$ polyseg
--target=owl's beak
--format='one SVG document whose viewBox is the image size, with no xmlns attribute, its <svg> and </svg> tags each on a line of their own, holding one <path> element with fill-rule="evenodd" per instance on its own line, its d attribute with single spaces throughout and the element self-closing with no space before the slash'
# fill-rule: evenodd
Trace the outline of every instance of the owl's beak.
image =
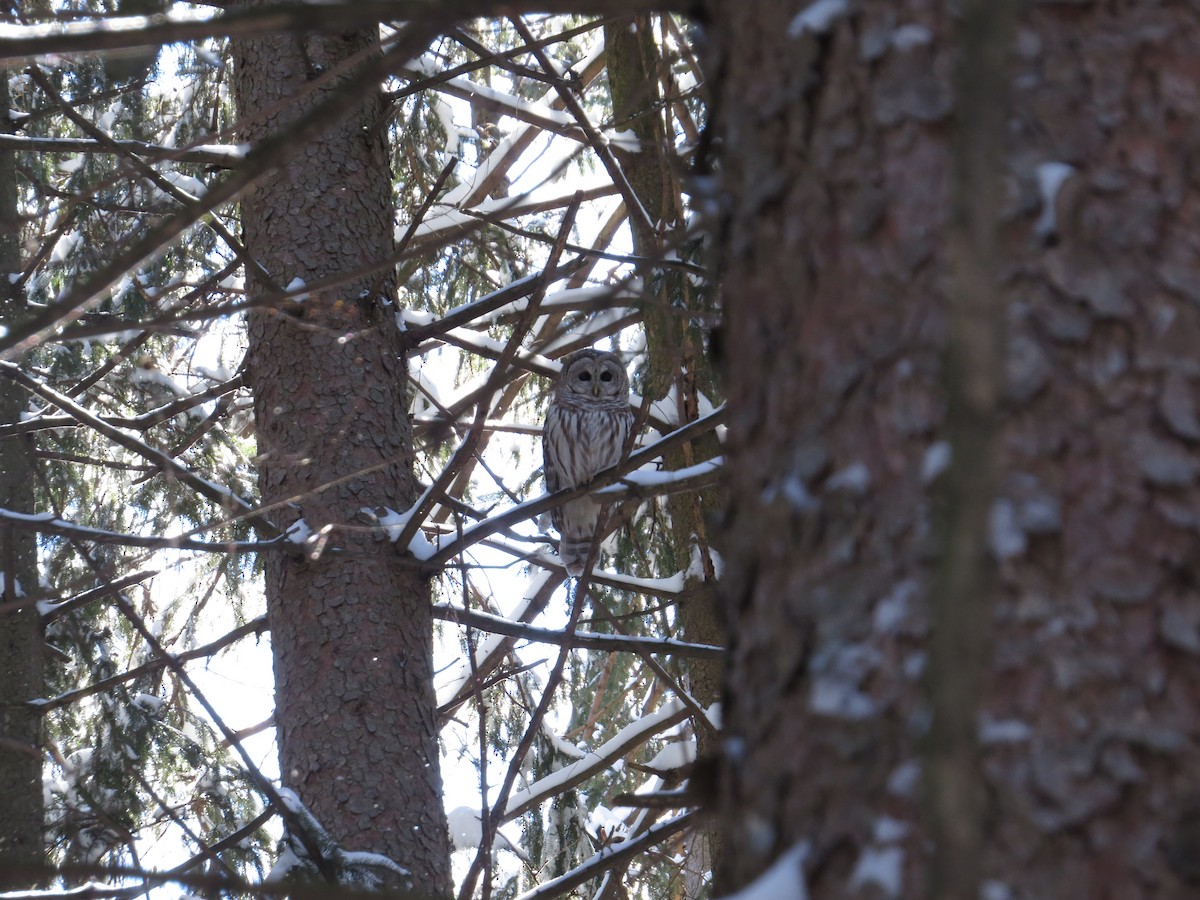
<svg viewBox="0 0 1200 900">
<path fill-rule="evenodd" d="M 593 393 L 594 397 L 598 399 L 601 395 L 601 385 L 599 381 L 595 381 L 593 384 Z"/>
</svg>

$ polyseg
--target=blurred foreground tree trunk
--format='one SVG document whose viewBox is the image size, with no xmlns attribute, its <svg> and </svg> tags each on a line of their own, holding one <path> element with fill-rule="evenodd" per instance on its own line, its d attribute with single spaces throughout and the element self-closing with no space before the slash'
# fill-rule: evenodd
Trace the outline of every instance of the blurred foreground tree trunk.
<svg viewBox="0 0 1200 900">
<path fill-rule="evenodd" d="M 36 881 L 27 870 L 9 870 L 7 865 L 32 866 L 44 864 L 42 761 L 39 713 L 21 704 L 43 695 L 44 686 L 41 621 L 35 602 L 21 604 L 18 598 L 35 594 L 39 585 L 36 558 L 36 535 L 33 531 L 7 528 L 0 531 L 0 809 L 0 891 L 28 886 Z M 27 310 L 22 290 L 12 288 L 7 274 L 21 271 L 15 159 L 12 150 L 0 151 L 0 326 L 11 325 Z M 26 434 L 0 440 L 0 508 L 31 515 L 35 510 L 32 438 Z M 26 391 L 10 379 L 0 379 L 0 424 L 9 425 L 19 422 L 28 402 Z M 0 110 L 10 109 L 7 70 L 0 70 Z M 11 123 L 4 121 L 0 130 L 11 129 Z"/>
<path fill-rule="evenodd" d="M 302 556 L 268 555 L 266 581 L 276 681 L 278 742 L 283 783 L 296 791 L 336 841 L 348 849 L 382 853 L 412 872 L 412 886 L 432 896 L 450 893 L 448 840 L 442 803 L 432 671 L 432 620 L 428 582 L 415 567 L 403 565 L 392 546 L 362 526 L 364 508 L 408 509 L 417 494 L 406 393 L 406 368 L 394 319 L 395 284 L 391 265 L 371 274 L 353 276 L 295 302 L 273 302 L 250 314 L 248 363 L 255 399 L 261 498 L 284 528 L 302 517 L 314 537 Z M 348 273 L 387 259 L 394 251 L 393 212 L 383 100 L 373 89 L 325 132 L 243 200 L 244 242 L 275 286 L 286 288 Z M 236 50 L 236 89 L 244 140 L 277 132 L 325 97 L 360 61 L 379 52 L 373 30 L 335 35 L 269 35 L 243 41 Z M 251 298 L 270 296 L 270 286 L 247 265 L 247 284 Z"/>
<path fill-rule="evenodd" d="M 985 35 L 988 9 L 966 2 L 955 15 L 924 3 L 801 4 L 801 10 L 760 0 L 712 4 L 712 86 L 727 207 L 722 234 L 729 420 L 726 600 L 732 633 L 720 815 L 725 850 L 719 886 L 740 888 L 795 847 L 813 898 L 959 896 L 1008 897 L 1185 898 L 1200 884 L 1200 620 L 1195 571 L 1200 552 L 1200 426 L 1195 399 L 1200 367 L 1200 187 L 1192 160 L 1200 143 L 1200 95 L 1193 56 L 1200 25 L 1182 6 L 1037 4 Z"/>
</svg>

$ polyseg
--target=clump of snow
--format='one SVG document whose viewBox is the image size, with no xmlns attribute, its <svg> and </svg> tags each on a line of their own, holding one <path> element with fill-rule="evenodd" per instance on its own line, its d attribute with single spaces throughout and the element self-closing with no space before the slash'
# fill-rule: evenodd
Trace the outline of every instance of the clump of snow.
<svg viewBox="0 0 1200 900">
<path fill-rule="evenodd" d="M 207 193 L 207 186 L 201 181 L 193 176 L 173 171 L 163 172 L 163 178 L 174 187 L 192 199 L 197 199 Z"/>
<path fill-rule="evenodd" d="M 801 843 L 797 845 L 782 855 L 772 866 L 750 885 L 732 894 L 727 895 L 721 900 L 807 900 L 808 895 L 806 881 L 803 870 L 804 863 L 809 853 L 809 845 Z"/>
<path fill-rule="evenodd" d="M 928 447 L 923 456 L 920 475 L 923 484 L 930 484 L 949 467 L 952 456 L 952 447 L 947 441 L 937 441 Z"/>
<path fill-rule="evenodd" d="M 657 773 L 668 772 L 679 769 L 695 761 L 697 753 L 697 744 L 693 739 L 670 743 L 663 747 L 645 766 Z"/>
<path fill-rule="evenodd" d="M 455 850 L 477 850 L 483 839 L 481 810 L 468 806 L 460 806 L 446 813 L 450 835 Z M 528 861 L 527 855 L 504 835 L 497 831 L 493 840 L 493 848 L 507 850 L 514 853 L 523 860 Z"/>
<path fill-rule="evenodd" d="M 1018 557 L 1026 551 L 1028 544 L 1027 537 L 1019 522 L 1016 510 L 1012 502 L 1001 497 L 994 502 L 989 513 L 988 524 L 990 547 L 994 556 L 1002 561 Z"/>
<path fill-rule="evenodd" d="M 158 716 L 165 701 L 161 697 L 143 692 L 140 692 L 132 698 L 135 705 L 143 709 L 152 715 Z"/>
<path fill-rule="evenodd" d="M 716 731 L 720 731 L 722 727 L 722 706 L 720 702 L 714 702 L 706 711 L 706 716 L 710 723 Z"/>
<path fill-rule="evenodd" d="M 307 286 L 303 278 L 296 276 L 285 287 L 285 292 L 292 296 L 289 298 L 295 302 L 303 302 L 310 296 L 302 290 Z"/>
<path fill-rule="evenodd" d="M 157 385 L 166 389 L 176 396 L 183 397 L 190 396 L 190 392 L 185 387 L 165 373 L 155 368 L 148 366 L 134 366 L 130 371 L 130 382 L 136 385 Z M 192 414 L 197 416 L 201 415 L 200 411 L 190 410 Z"/>
<path fill-rule="evenodd" d="M 809 699 L 809 709 L 819 714 L 854 720 L 865 719 L 878 713 L 878 705 L 875 699 L 860 690 L 859 686 L 866 676 L 880 663 L 880 652 L 864 643 L 836 648 L 831 651 L 818 651 L 813 662 L 814 677 Z"/>
<path fill-rule="evenodd" d="M 763 490 L 763 501 L 768 504 L 774 502 L 777 498 L 781 498 L 788 502 L 795 510 L 806 512 L 814 511 L 820 508 L 820 503 L 809 490 L 804 480 L 798 474 L 790 473 L 778 484 L 770 484 Z"/>
<path fill-rule="evenodd" d="M 826 487 L 832 491 L 844 491 L 856 496 L 861 496 L 869 490 L 871 479 L 870 471 L 864 463 L 856 462 L 842 469 L 830 476 L 826 482 Z"/>
<path fill-rule="evenodd" d="M 849 12 L 849 3 L 845 0 L 816 0 L 794 17 L 788 28 L 788 37 L 797 38 L 806 33 L 824 34 L 830 31 L 837 19 Z"/>
<path fill-rule="evenodd" d="M 56 242 L 51 252 L 50 259 L 52 263 L 61 264 L 72 256 L 82 240 L 82 236 L 79 231 L 73 230 L 62 235 Z"/>
<path fill-rule="evenodd" d="M 909 823 L 887 816 L 881 816 L 873 824 L 872 832 L 873 840 L 877 843 L 891 843 L 899 841 L 905 837 L 910 829 Z"/>
<path fill-rule="evenodd" d="M 390 541 L 395 542 L 400 538 L 412 515 L 413 509 L 401 513 L 385 506 L 375 509 L 364 506 L 360 512 L 377 521 L 378 525 L 384 529 Z M 409 542 L 408 551 L 416 558 L 423 561 L 431 558 L 439 551 L 440 539 L 439 535 L 436 543 L 429 540 L 419 527 Z"/>
<path fill-rule="evenodd" d="M 896 28 L 890 36 L 890 43 L 892 47 L 901 52 L 905 52 L 932 43 L 932 35 L 929 29 L 922 25 L 910 23 Z"/>
<path fill-rule="evenodd" d="M 1011 888 L 1003 882 L 998 880 L 993 879 L 984 882 L 981 886 L 980 891 L 980 900 L 1013 900 L 1014 895 Z"/>
<path fill-rule="evenodd" d="M 301 872 L 313 878 L 320 872 L 316 862 L 309 854 L 308 846 L 315 848 L 328 869 L 332 871 L 338 885 L 376 891 L 384 885 L 376 870 L 383 870 L 407 878 L 412 873 L 385 855 L 367 851 L 345 851 L 335 842 L 324 827 L 291 789 L 282 787 L 277 790 L 283 805 L 290 814 L 279 857 L 268 876 L 268 881 L 284 879 L 294 872 Z M 292 828 L 302 829 L 308 845 L 293 832 Z"/>
<path fill-rule="evenodd" d="M 876 604 L 873 615 L 873 624 L 875 632 L 885 635 L 892 635 L 896 634 L 907 615 L 912 600 L 916 595 L 919 588 L 918 582 L 913 579 L 905 579 L 900 582 L 883 598 Z"/>
<path fill-rule="evenodd" d="M 889 774 L 886 785 L 888 793 L 900 797 L 914 797 L 919 786 L 921 775 L 921 765 L 915 758 L 902 762 Z"/>
<path fill-rule="evenodd" d="M 641 145 L 635 133 L 630 129 L 622 130 L 606 129 L 601 132 L 601 136 L 607 144 L 627 152 L 634 153 L 641 152 Z"/>
<path fill-rule="evenodd" d="M 289 526 L 285 533 L 285 539 L 298 545 L 303 545 L 309 540 L 313 533 L 310 527 L 304 518 L 301 518 Z"/>
<path fill-rule="evenodd" d="M 25 596 L 25 592 L 21 585 L 19 580 L 14 579 L 12 587 L 14 596 L 20 598 Z M 0 596 L 4 595 L 7 589 L 6 574 L 0 570 Z"/>
<path fill-rule="evenodd" d="M 850 888 L 858 890 L 870 885 L 876 886 L 883 896 L 890 898 L 900 896 L 902 891 L 902 877 L 904 854 L 900 847 L 892 846 L 867 846 L 861 853 L 850 878 Z"/>
<path fill-rule="evenodd" d="M 1036 174 L 1042 207 L 1041 212 L 1034 226 L 1035 235 L 1044 240 L 1057 233 L 1057 215 L 1056 208 L 1057 194 L 1067 179 L 1076 171 L 1073 166 L 1060 162 L 1046 162 L 1037 167 Z"/>
<path fill-rule="evenodd" d="M 978 738 L 981 744 L 986 745 L 1022 743 L 1030 739 L 1033 733 L 1031 726 L 1024 722 L 1016 719 L 995 719 L 985 716 L 981 716 L 978 726 Z"/>
<path fill-rule="evenodd" d="M 705 581 L 705 564 L 704 555 L 695 535 L 692 536 L 691 554 L 689 564 L 684 576 L 685 583 L 689 581 Z M 721 579 L 724 567 L 723 560 L 719 553 L 710 546 L 707 550 L 707 554 L 717 580 Z"/>
</svg>

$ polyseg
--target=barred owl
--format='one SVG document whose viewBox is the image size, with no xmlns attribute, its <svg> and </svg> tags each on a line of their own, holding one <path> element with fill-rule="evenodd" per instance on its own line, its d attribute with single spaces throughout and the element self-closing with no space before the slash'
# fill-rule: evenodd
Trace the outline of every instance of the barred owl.
<svg viewBox="0 0 1200 900">
<path fill-rule="evenodd" d="M 585 484 L 596 474 L 618 462 L 635 419 L 629 403 L 629 385 L 625 369 L 614 354 L 586 348 L 566 358 L 547 413 L 543 431 L 544 476 L 548 492 Z M 552 511 L 552 521 L 560 536 L 559 555 L 569 574 L 578 578 L 582 573 L 604 506 L 587 495 L 566 502 Z"/>
</svg>

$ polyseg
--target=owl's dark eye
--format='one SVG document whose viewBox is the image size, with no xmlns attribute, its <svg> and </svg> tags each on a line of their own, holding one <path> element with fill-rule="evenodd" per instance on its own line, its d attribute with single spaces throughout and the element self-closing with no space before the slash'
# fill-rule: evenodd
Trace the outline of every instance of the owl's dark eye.
<svg viewBox="0 0 1200 900">
<path fill-rule="evenodd" d="M 590 381 L 592 377 L 590 372 L 585 371 L 579 374 L 579 380 L 584 381 Z"/>
<path fill-rule="evenodd" d="M 613 372 L 606 370 L 601 373 L 600 377 L 602 381 L 606 382 L 610 382 L 613 378 Z"/>
</svg>

